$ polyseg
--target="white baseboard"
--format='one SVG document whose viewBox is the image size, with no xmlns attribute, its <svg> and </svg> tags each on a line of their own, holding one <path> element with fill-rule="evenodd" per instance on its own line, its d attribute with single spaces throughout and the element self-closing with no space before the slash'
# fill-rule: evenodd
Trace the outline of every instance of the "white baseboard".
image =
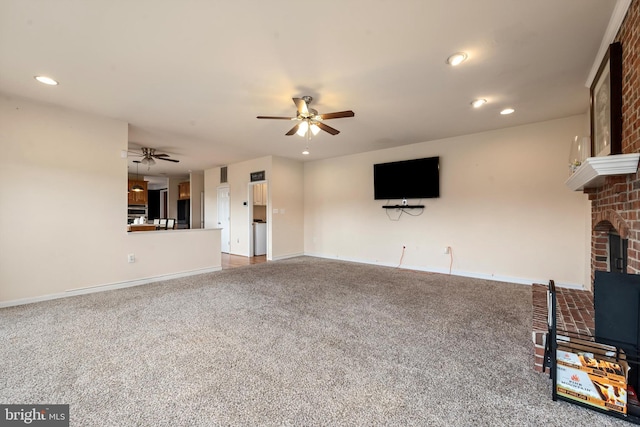
<svg viewBox="0 0 640 427">
<path fill-rule="evenodd" d="M 423 267 L 424 266 L 417 266 L 401 265 L 379 262 L 374 262 L 358 259 L 345 258 L 336 256 L 328 256 L 319 254 L 305 253 L 306 256 L 360 263 L 364 264 L 384 266 L 388 267 L 419 271 L 464 277 L 518 284 L 529 285 L 536 283 L 547 284 L 550 278 L 545 279 L 537 278 L 525 278 L 463 271 L 453 269 L 450 274 L 448 269 Z M 581 284 L 568 283 L 561 283 L 556 281 L 555 284 L 558 287 L 581 290 L 586 290 Z"/>
<path fill-rule="evenodd" d="M 201 269 L 149 277 L 133 280 L 74 289 L 70 289 L 64 292 L 35 297 L 12 300 L 0 302 L 0 308 L 4 308 L 62 298 L 131 287 L 206 273 L 220 271 L 222 267 L 212 267 Z M 450 271 L 446 269 L 417 266 L 400 265 L 388 263 L 374 262 L 363 260 L 309 253 L 298 253 L 294 254 L 283 255 L 273 259 L 273 261 L 282 260 L 302 256 L 306 256 L 372 265 L 435 273 L 448 275 Z M 519 284 L 530 285 L 534 283 L 547 284 L 549 279 L 523 278 L 453 270 L 450 275 Z M 585 289 L 581 284 L 555 282 L 557 287 L 581 290 Z"/>
<path fill-rule="evenodd" d="M 305 255 L 304 253 L 294 253 L 296 254 L 291 254 L 283 255 L 276 257 L 275 257 L 268 261 L 274 261 L 288 259 L 302 256 L 306 256 Z"/>
<path fill-rule="evenodd" d="M 91 286 L 82 288 L 70 289 L 60 293 L 50 294 L 36 297 L 26 298 L 0 302 L 0 308 L 3 308 L 34 303 L 51 300 L 75 296 L 126 288 L 164 281 L 196 275 L 218 271 L 222 269 L 221 267 L 211 267 L 200 269 L 187 271 L 176 273 L 154 276 L 127 281 Z"/>
</svg>

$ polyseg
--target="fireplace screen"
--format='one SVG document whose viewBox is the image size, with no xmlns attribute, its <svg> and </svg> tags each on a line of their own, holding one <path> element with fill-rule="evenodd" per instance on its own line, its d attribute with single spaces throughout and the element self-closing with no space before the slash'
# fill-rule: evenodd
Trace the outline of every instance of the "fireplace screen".
<svg viewBox="0 0 640 427">
<path fill-rule="evenodd" d="M 640 305 L 640 275 L 635 275 L 613 272 L 596 271 L 594 285 L 595 335 L 598 342 L 621 347 L 626 350 L 625 346 L 635 351 L 638 347 L 640 327 L 639 309 Z"/>
<path fill-rule="evenodd" d="M 594 285 L 595 335 L 596 341 L 621 348 L 631 360 L 638 361 L 638 346 L 640 342 L 640 275 L 636 275 L 613 272 L 596 271 Z M 638 389 L 638 364 L 634 363 L 629 374 L 629 383 Z"/>
</svg>

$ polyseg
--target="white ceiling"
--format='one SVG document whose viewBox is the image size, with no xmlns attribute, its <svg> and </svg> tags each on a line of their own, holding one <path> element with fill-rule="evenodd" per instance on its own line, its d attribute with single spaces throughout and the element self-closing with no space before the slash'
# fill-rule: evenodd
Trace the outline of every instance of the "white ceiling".
<svg viewBox="0 0 640 427">
<path fill-rule="evenodd" d="M 273 154 L 301 160 L 315 160 L 535 122 L 582 113 L 588 110 L 589 91 L 585 84 L 615 5 L 615 0 L 329 0 L 318 3 L 289 0 L 1 0 L 0 5 L 0 91 L 127 121 L 130 125 L 130 145 L 154 147 L 182 161 L 178 164 L 159 162 L 149 173 L 179 174 Z M 309 142 L 310 156 L 301 155 L 306 140 L 298 136 L 284 136 L 294 123 L 276 120 L 257 120 L 256 115 L 295 116 L 296 109 L 290 98 L 313 95 L 312 106 L 322 113 L 352 109 L 356 117 L 331 120 L 328 124 L 342 131 L 335 137 L 323 132 Z M 466 51 L 470 59 L 454 69 L 444 60 L 456 51 Z M 57 79 L 61 85 L 52 88 L 38 83 L 32 77 L 43 74 Z M 486 98 L 490 103 L 475 111 L 469 104 L 475 98 Z M 510 117 L 498 114 L 506 106 L 517 109 Z"/>
</svg>

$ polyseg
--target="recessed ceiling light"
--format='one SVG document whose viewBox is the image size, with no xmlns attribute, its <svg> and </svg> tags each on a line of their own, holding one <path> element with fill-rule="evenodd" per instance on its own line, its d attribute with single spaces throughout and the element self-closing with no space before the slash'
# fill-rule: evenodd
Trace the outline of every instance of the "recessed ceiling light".
<svg viewBox="0 0 640 427">
<path fill-rule="evenodd" d="M 41 83 L 54 86 L 59 84 L 57 81 L 49 77 L 45 76 L 35 76 L 34 78 Z"/>
<path fill-rule="evenodd" d="M 507 109 L 503 109 L 500 113 L 502 115 L 508 115 L 513 113 L 516 111 L 512 108 L 505 108 Z"/>
<path fill-rule="evenodd" d="M 471 104 L 474 108 L 478 108 L 484 105 L 488 101 L 485 99 L 475 99 L 475 100 L 471 102 Z"/>
<path fill-rule="evenodd" d="M 457 52 L 448 57 L 446 62 L 450 65 L 455 66 L 456 66 L 463 62 L 467 59 L 467 54 L 463 52 Z"/>
</svg>

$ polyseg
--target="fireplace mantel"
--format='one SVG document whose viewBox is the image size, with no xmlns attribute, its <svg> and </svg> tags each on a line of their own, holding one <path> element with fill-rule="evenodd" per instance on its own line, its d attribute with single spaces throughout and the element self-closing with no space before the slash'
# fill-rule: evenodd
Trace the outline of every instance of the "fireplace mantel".
<svg viewBox="0 0 640 427">
<path fill-rule="evenodd" d="M 582 163 L 565 183 L 572 191 L 581 191 L 587 189 L 600 187 L 604 185 L 606 176 L 620 175 L 636 173 L 638 168 L 638 164 L 640 159 L 640 153 L 632 153 L 628 154 L 613 155 L 598 157 L 592 157 L 588 158 Z"/>
</svg>

